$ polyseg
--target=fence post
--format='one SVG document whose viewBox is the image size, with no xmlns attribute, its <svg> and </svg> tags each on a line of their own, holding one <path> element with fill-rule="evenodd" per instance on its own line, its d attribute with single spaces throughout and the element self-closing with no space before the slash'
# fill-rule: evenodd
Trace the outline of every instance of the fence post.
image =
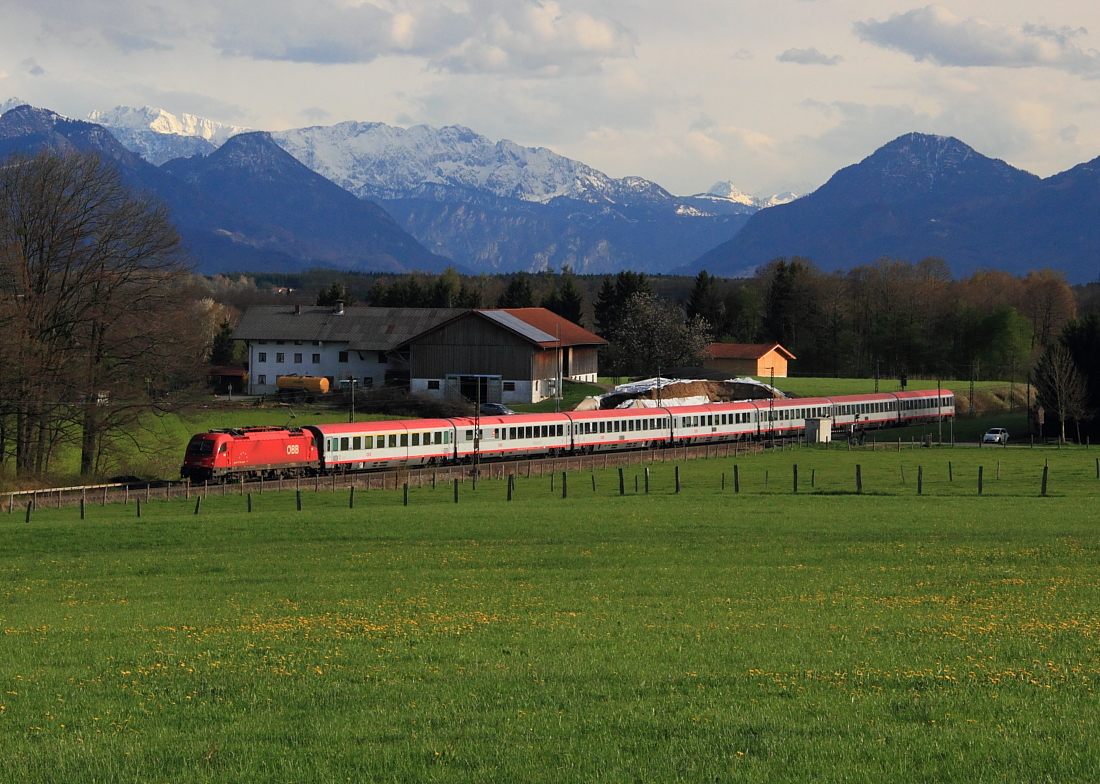
<svg viewBox="0 0 1100 784">
<path fill-rule="evenodd" d="M 725 474 L 723 471 L 721 474 L 721 490 L 724 491 L 725 487 Z"/>
<path fill-rule="evenodd" d="M 28 501 L 26 512 L 25 522 L 30 524 L 31 518 L 33 505 L 33 501 Z"/>
<path fill-rule="evenodd" d="M 649 466 L 646 466 L 644 475 L 645 477 L 645 493 L 648 494 L 650 489 L 650 470 Z M 1098 459 L 1098 478 L 1100 478 L 1100 459 Z"/>
<path fill-rule="evenodd" d="M 509 502 L 513 500 L 513 491 L 512 476 L 510 473 L 507 478 L 507 490 L 506 497 Z"/>
<path fill-rule="evenodd" d="M 194 513 L 195 516 L 199 515 L 201 506 L 202 497 L 197 495 L 196 498 L 196 503 Z"/>
<path fill-rule="evenodd" d="M 816 469 L 811 469 L 811 488 L 816 488 Z"/>
<path fill-rule="evenodd" d="M 252 495 L 250 491 L 247 495 L 247 512 L 250 513 L 252 512 Z"/>
<path fill-rule="evenodd" d="M 1048 478 L 1049 466 L 1045 464 L 1043 471 L 1041 487 L 1041 494 L 1044 498 L 1047 494 Z"/>
<path fill-rule="evenodd" d="M 593 492 L 596 492 L 596 482 L 594 474 L 591 474 L 591 480 L 592 488 Z"/>
<path fill-rule="evenodd" d="M 918 466 L 917 483 L 917 494 L 922 495 L 923 474 L 923 470 L 922 466 Z"/>
<path fill-rule="evenodd" d="M 141 499 L 139 496 L 136 500 L 136 517 L 141 518 Z"/>
<path fill-rule="evenodd" d="M 740 489 L 739 482 L 739 468 L 737 464 L 734 464 L 733 468 L 734 486 L 734 490 L 735 494 L 739 494 Z"/>
<path fill-rule="evenodd" d="M 106 485 L 103 489 L 102 498 L 102 506 L 105 507 L 107 500 L 107 488 Z M 189 489 L 190 483 L 188 479 L 188 487 Z"/>
<path fill-rule="evenodd" d="M 409 492 L 409 485 L 407 481 L 403 485 L 403 505 L 407 507 L 408 506 Z"/>
<path fill-rule="evenodd" d="M 296 490 L 296 509 L 298 512 L 302 512 L 302 498 L 300 490 Z"/>
<path fill-rule="evenodd" d="M 857 494 L 862 494 L 862 478 L 861 465 L 856 463 L 856 488 Z"/>
<path fill-rule="evenodd" d="M 798 490 L 798 468 L 797 464 L 793 464 L 793 493 L 797 494 Z"/>
<path fill-rule="evenodd" d="M 983 493 L 984 475 L 984 467 L 979 465 L 978 476 L 978 494 L 980 497 Z"/>
<path fill-rule="evenodd" d="M 619 486 L 620 496 L 625 496 L 625 484 L 623 468 L 619 467 L 618 471 L 619 479 Z"/>
<path fill-rule="evenodd" d="M 681 491 L 680 471 L 678 464 L 675 468 L 675 491 L 678 495 Z"/>
<path fill-rule="evenodd" d="M 355 487 L 353 483 L 349 488 L 349 509 L 354 509 L 355 497 Z"/>
<path fill-rule="evenodd" d="M 563 471 L 562 474 L 562 497 L 563 499 L 567 498 L 567 472 Z"/>
<path fill-rule="evenodd" d="M 901 476 L 901 480 L 902 484 L 906 484 L 904 464 L 900 466 Z"/>
<path fill-rule="evenodd" d="M 948 461 L 949 475 L 949 482 L 953 482 L 953 465 L 952 461 Z"/>
</svg>

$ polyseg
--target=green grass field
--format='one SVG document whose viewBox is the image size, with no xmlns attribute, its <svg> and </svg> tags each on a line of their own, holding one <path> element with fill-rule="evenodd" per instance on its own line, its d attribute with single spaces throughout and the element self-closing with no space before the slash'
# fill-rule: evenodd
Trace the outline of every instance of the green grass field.
<svg viewBox="0 0 1100 784">
<path fill-rule="evenodd" d="M 628 496 L 619 498 L 616 471 L 570 474 L 568 499 L 545 478 L 517 479 L 517 500 L 507 503 L 501 480 L 463 485 L 457 506 L 450 487 L 412 488 L 407 509 L 398 491 L 359 491 L 350 510 L 345 492 L 303 492 L 304 512 L 295 512 L 293 492 L 256 495 L 251 516 L 239 496 L 209 497 L 195 516 L 193 500 L 124 506 L 90 507 L 83 523 L 76 509 L 39 510 L 28 525 L 19 514 L 1 517 L 0 781 L 73 782 L 620 781 L 1092 781 L 1100 774 L 1096 683 L 1100 679 L 1096 456 L 1085 449 L 920 449 L 889 452 L 814 448 L 739 458 L 740 494 L 733 493 L 733 458 L 682 463 L 683 493 L 673 493 L 673 463 L 653 465 L 651 494 L 634 494 L 635 466 L 626 469 Z M 1038 497 L 1044 461 L 1050 465 L 1049 496 Z M 864 495 L 854 495 L 855 464 L 862 466 Z M 916 495 L 917 465 L 924 465 L 924 495 Z M 984 466 L 984 496 L 977 497 L 977 466 Z M 801 493 L 790 492 L 797 462 Z"/>
</svg>

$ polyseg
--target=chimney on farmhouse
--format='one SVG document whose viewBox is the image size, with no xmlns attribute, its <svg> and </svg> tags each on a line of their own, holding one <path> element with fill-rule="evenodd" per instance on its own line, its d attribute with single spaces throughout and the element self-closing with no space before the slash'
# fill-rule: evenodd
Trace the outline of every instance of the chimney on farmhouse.
<svg viewBox="0 0 1100 784">
<path fill-rule="evenodd" d="M 301 306 L 300 304 L 296 304 L 294 310 L 294 315 L 299 316 L 301 315 Z"/>
<path fill-rule="evenodd" d="M 334 315 L 344 315 L 344 301 L 337 301 L 335 306 Z"/>
</svg>

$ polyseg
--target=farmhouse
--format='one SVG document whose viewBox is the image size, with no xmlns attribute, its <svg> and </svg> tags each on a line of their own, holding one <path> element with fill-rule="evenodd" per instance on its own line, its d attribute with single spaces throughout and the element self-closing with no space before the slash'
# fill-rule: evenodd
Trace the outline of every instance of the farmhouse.
<svg viewBox="0 0 1100 784">
<path fill-rule="evenodd" d="M 764 344 L 747 344 L 713 343 L 708 346 L 707 353 L 708 357 L 704 362 L 704 367 L 728 373 L 732 376 L 751 376 L 762 377 L 767 376 L 784 377 L 788 376 L 788 360 L 795 359 L 794 355 L 778 343 Z"/>
<path fill-rule="evenodd" d="M 390 355 L 395 348 L 412 337 L 468 311 L 461 309 L 436 309 L 345 307 L 339 304 L 334 306 L 279 305 L 248 308 L 233 335 L 234 340 L 246 341 L 248 352 L 248 393 L 253 394 L 274 394 L 278 377 L 291 375 L 327 377 L 333 386 L 340 380 L 353 379 L 361 391 L 392 382 L 406 382 L 409 367 Z"/>
<path fill-rule="evenodd" d="M 441 397 L 463 397 L 484 402 L 537 402 L 555 394 L 561 379 L 596 381 L 598 348 L 606 341 L 543 308 L 495 310 L 346 307 L 340 304 L 333 307 L 287 305 L 248 308 L 234 334 L 234 339 L 245 341 L 248 348 L 248 391 L 252 394 L 274 394 L 279 376 L 326 376 L 333 385 L 352 378 L 361 391 L 389 383 L 407 386 L 414 392 Z"/>
</svg>

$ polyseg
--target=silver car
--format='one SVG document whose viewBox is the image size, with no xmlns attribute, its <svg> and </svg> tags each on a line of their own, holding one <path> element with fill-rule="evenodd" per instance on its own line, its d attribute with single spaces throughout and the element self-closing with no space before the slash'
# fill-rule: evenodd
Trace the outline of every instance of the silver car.
<svg viewBox="0 0 1100 784">
<path fill-rule="evenodd" d="M 983 437 L 983 443 L 991 443 L 1005 445 L 1009 439 L 1009 432 L 1003 428 L 991 428 Z"/>
</svg>

